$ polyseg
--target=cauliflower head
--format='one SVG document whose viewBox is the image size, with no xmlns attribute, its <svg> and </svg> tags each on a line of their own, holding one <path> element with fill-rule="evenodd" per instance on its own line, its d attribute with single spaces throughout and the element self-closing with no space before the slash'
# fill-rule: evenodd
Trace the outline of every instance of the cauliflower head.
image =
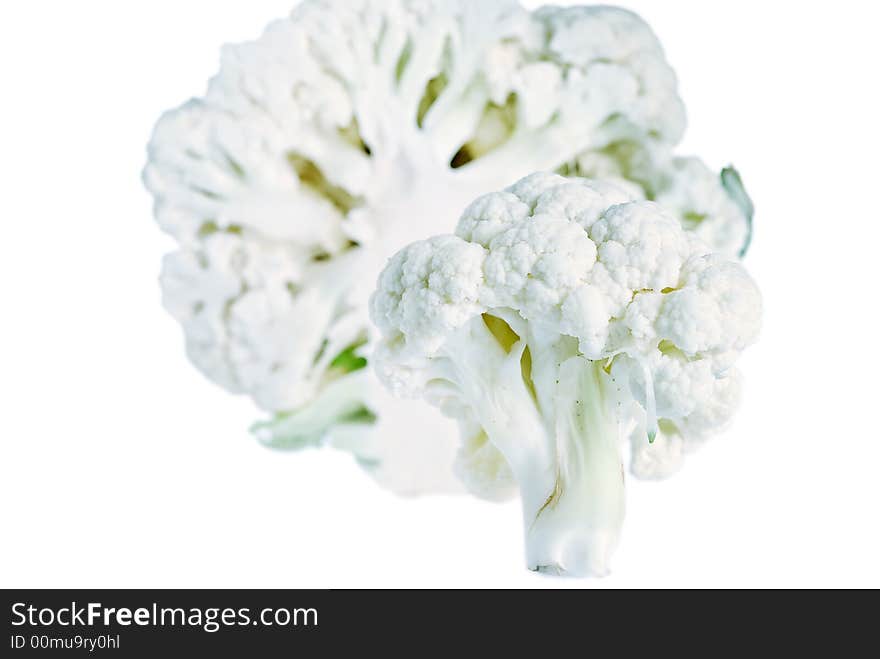
<svg viewBox="0 0 880 659">
<path fill-rule="evenodd" d="M 189 358 L 203 374 L 232 393 L 247 395 L 271 418 L 255 427 L 256 436 L 269 446 L 292 448 L 329 444 L 352 450 L 380 481 L 399 490 L 403 471 L 406 492 L 433 489 L 455 448 L 432 460 L 423 460 L 427 435 L 453 435 L 444 417 L 426 418 L 425 443 L 390 418 L 367 365 L 376 334 L 368 322 L 367 303 L 371 287 L 388 256 L 415 239 L 451 230 L 450 223 L 472 199 L 537 170 L 575 169 L 578 161 L 598 160 L 636 196 L 652 193 L 641 179 L 627 182 L 624 161 L 607 155 L 624 143 L 653 154 L 669 154 L 683 134 L 685 119 L 674 76 L 652 31 L 633 13 L 610 7 L 545 8 L 531 14 L 508 0 L 304 0 L 289 17 L 272 23 L 259 39 L 223 49 L 221 67 L 204 94 L 161 117 L 149 145 L 144 180 L 154 199 L 156 221 L 179 245 L 164 261 L 161 280 L 165 306 L 183 327 Z M 683 176 L 678 197 L 687 198 L 689 181 Z M 705 213 L 719 213 L 717 199 Z M 682 222 L 691 208 L 683 202 Z"/>
<path fill-rule="evenodd" d="M 372 358 L 380 379 L 399 396 L 422 396 L 459 422 L 462 442 L 455 469 L 470 491 L 488 499 L 503 499 L 519 491 L 522 500 L 528 565 L 531 569 L 580 575 L 604 575 L 618 540 L 624 513 L 622 437 L 632 436 L 636 468 L 669 459 L 667 446 L 659 457 L 652 455 L 652 443 L 699 442 L 729 421 L 736 407 L 740 378 L 735 366 L 738 355 L 755 340 L 760 327 L 762 302 L 758 289 L 741 264 L 718 255 L 656 203 L 638 200 L 611 184 L 538 173 L 503 191 L 481 197 L 464 212 L 454 235 L 443 235 L 412 244 L 396 254 L 382 273 L 371 302 L 371 315 L 382 336 Z"/>
</svg>

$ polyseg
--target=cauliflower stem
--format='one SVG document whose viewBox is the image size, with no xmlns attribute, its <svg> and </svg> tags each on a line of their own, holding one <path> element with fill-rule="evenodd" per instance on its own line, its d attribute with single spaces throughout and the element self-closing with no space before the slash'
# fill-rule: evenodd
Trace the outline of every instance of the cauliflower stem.
<svg viewBox="0 0 880 659">
<path fill-rule="evenodd" d="M 250 429 L 256 439 L 269 448 L 284 450 L 296 450 L 311 446 L 319 447 L 327 436 L 328 430 L 336 424 L 350 424 L 355 423 L 370 424 L 375 421 L 375 415 L 363 404 L 368 378 L 365 373 L 358 372 L 343 377 L 326 386 L 312 404 L 292 413 L 279 413 L 271 420 L 254 424 Z"/>
<path fill-rule="evenodd" d="M 609 572 L 609 560 L 616 546 L 624 516 L 624 485 L 619 423 L 616 413 L 617 388 L 600 363 L 579 356 L 577 341 L 528 326 L 511 310 L 492 310 L 459 329 L 432 363 L 430 380 L 448 396 L 452 388 L 469 403 L 481 428 L 505 459 L 520 487 L 528 568 L 554 574 L 603 575 Z M 510 319 L 520 335 L 503 318 Z"/>
</svg>

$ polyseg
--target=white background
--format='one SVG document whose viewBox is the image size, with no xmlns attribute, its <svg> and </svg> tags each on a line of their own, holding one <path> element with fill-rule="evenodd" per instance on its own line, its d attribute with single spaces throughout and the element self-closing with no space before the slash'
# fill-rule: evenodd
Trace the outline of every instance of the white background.
<svg viewBox="0 0 880 659">
<path fill-rule="evenodd" d="M 74 587 L 537 587 L 880 586 L 880 486 L 880 393 L 877 352 L 880 255 L 878 47 L 878 9 L 871 3 L 629 1 L 654 26 L 679 74 L 691 124 L 683 151 L 699 153 L 715 168 L 735 161 L 759 207 L 756 239 L 747 263 L 766 296 L 766 327 L 761 341 L 741 362 L 748 381 L 746 402 L 736 425 L 692 460 L 674 480 L 657 485 L 631 484 L 625 533 L 612 578 L 599 581 L 562 580 L 530 574 L 523 567 L 519 510 L 463 498 L 400 500 L 378 489 L 347 455 L 327 451 L 283 456 L 257 447 L 245 433 L 255 409 L 207 383 L 185 360 L 179 328 L 160 308 L 157 279 L 160 255 L 172 247 L 151 220 L 150 202 L 139 181 L 148 133 L 160 112 L 200 92 L 216 68 L 220 43 L 255 37 L 267 21 L 289 11 L 289 1 L 5 2 L 0 12 L 0 166 L 2 302 L 0 308 L 0 587 Z"/>
</svg>

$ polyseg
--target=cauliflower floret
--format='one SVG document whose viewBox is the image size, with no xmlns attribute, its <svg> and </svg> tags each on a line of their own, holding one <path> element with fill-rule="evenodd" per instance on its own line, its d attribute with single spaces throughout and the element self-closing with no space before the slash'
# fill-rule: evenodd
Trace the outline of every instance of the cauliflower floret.
<svg viewBox="0 0 880 659">
<path fill-rule="evenodd" d="M 398 393 L 425 398 L 459 420 L 462 443 L 455 471 L 471 493 L 493 499 L 511 495 L 517 485 L 522 499 L 528 566 L 533 569 L 576 574 L 605 574 L 618 539 L 624 511 L 621 439 L 630 433 L 633 444 L 632 470 L 649 479 L 674 472 L 687 448 L 727 423 L 736 407 L 739 379 L 734 364 L 739 354 L 756 339 L 761 319 L 761 294 L 741 264 L 713 254 L 702 242 L 685 232 L 675 218 L 653 202 L 624 200 L 620 190 L 586 181 L 535 174 L 500 193 L 485 196 L 466 210 L 455 236 L 443 236 L 412 244 L 394 256 L 380 278 L 371 303 L 372 318 L 383 334 L 373 359 L 380 379 Z"/>
</svg>

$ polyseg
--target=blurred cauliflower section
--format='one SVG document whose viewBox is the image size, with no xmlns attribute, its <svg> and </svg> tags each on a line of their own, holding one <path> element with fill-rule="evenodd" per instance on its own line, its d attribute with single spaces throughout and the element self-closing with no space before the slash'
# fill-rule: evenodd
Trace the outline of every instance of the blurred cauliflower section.
<svg viewBox="0 0 880 659">
<path fill-rule="evenodd" d="M 189 358 L 206 377 L 233 393 L 249 396 L 271 418 L 255 427 L 257 436 L 268 445 L 287 448 L 332 445 L 352 451 L 386 486 L 409 492 L 459 489 L 451 468 L 456 430 L 440 413 L 425 411 L 418 433 L 393 420 L 395 407 L 372 391 L 377 388 L 363 367 L 371 357 L 376 335 L 367 315 L 367 297 L 389 255 L 423 236 L 453 231 L 455 219 L 472 200 L 536 170 L 607 175 L 632 194 L 665 200 L 683 221 L 728 253 L 742 243 L 741 219 L 698 161 L 679 161 L 670 155 L 684 132 L 685 118 L 674 74 L 650 28 L 633 13 L 610 7 L 545 8 L 531 13 L 506 0 L 304 0 L 289 17 L 272 23 L 257 41 L 224 47 L 220 69 L 203 95 L 162 116 L 154 130 L 143 180 L 154 198 L 156 220 L 180 247 L 165 259 L 162 280 L 165 306 L 183 327 Z M 435 454 L 437 441 L 449 447 Z"/>
</svg>

